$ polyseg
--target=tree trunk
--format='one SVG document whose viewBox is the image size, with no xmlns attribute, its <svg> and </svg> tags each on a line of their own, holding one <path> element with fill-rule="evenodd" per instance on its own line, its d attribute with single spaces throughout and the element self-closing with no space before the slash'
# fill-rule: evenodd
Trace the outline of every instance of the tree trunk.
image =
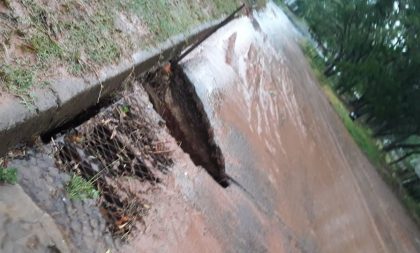
<svg viewBox="0 0 420 253">
<path fill-rule="evenodd" d="M 341 53 L 337 53 L 337 54 L 331 62 L 329 63 L 324 71 L 324 75 L 328 77 L 329 77 L 336 73 L 335 72 L 334 68 L 339 60 L 341 60 L 342 56 L 342 54 Z"/>
<path fill-rule="evenodd" d="M 386 152 L 400 148 L 405 149 L 413 149 L 420 148 L 420 144 L 410 144 L 398 143 L 394 145 L 393 145 L 389 148 L 385 149 L 384 147 L 384 151 L 388 151 Z"/>
</svg>

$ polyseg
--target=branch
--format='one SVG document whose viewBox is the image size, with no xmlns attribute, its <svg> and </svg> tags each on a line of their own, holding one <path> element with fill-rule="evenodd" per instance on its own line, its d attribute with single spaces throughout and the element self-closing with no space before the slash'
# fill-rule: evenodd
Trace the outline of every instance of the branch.
<svg viewBox="0 0 420 253">
<path fill-rule="evenodd" d="M 416 154 L 420 154 L 420 150 L 416 150 L 418 151 L 414 151 L 407 153 L 399 158 L 389 163 L 391 165 L 393 165 L 399 162 L 400 162 L 405 159 L 411 156 L 412 155 Z"/>
<path fill-rule="evenodd" d="M 406 149 L 413 149 L 420 148 L 420 144 L 408 144 L 400 143 L 402 144 L 391 145 L 391 147 L 389 148 L 384 148 L 384 151 L 389 151 L 394 150 L 399 148 Z"/>
<path fill-rule="evenodd" d="M 395 148 L 397 146 L 402 144 L 400 143 L 406 140 L 406 139 L 412 135 L 414 134 L 410 132 L 410 133 L 405 134 L 401 136 L 397 139 L 395 140 L 391 143 L 383 147 L 384 152 L 385 151 L 389 151 Z"/>
</svg>

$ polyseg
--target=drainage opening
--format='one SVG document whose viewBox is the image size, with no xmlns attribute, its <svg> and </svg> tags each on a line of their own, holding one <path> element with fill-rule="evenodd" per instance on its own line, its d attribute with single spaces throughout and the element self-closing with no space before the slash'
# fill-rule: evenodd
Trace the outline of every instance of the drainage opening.
<svg viewBox="0 0 420 253">
<path fill-rule="evenodd" d="M 138 228 L 138 224 L 144 224 L 143 217 L 148 213 L 150 206 L 146 198 L 148 192 L 156 187 L 173 163 L 170 157 L 171 152 L 165 143 L 158 138 L 158 123 L 148 119 L 144 104 L 140 105 L 140 98 L 134 94 L 122 98 L 122 99 L 83 124 L 52 142 L 55 147 L 54 155 L 58 165 L 61 169 L 80 176 L 93 183 L 94 188 L 100 192 L 98 203 L 102 213 L 107 222 L 108 229 L 116 239 L 126 240 L 131 238 L 132 232 Z"/>
<path fill-rule="evenodd" d="M 225 167 L 224 158 L 221 150 L 214 140 L 214 133 L 202 103 L 196 92 L 194 87 L 179 65 L 173 63 L 172 66 L 166 65 L 161 69 L 154 70 L 141 77 L 140 81 L 144 86 L 155 109 L 162 117 L 171 133 L 180 144 L 181 148 L 188 153 L 195 164 L 203 167 L 221 186 L 225 188 L 229 186 L 229 178 L 225 172 Z"/>
<path fill-rule="evenodd" d="M 108 107 L 119 99 L 122 98 L 116 94 L 112 94 L 102 98 L 99 102 L 92 106 L 88 108 L 74 117 L 69 121 L 40 135 L 40 137 L 43 143 L 47 144 L 58 135 L 66 133 L 70 129 L 76 128 L 95 116 L 100 113 L 101 110 Z"/>
</svg>

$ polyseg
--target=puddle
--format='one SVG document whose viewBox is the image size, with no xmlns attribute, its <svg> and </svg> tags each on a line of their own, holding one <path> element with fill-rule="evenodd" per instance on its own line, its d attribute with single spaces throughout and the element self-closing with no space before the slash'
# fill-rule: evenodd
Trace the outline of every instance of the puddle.
<svg viewBox="0 0 420 253">
<path fill-rule="evenodd" d="M 202 167 L 223 187 L 229 186 L 229 178 L 225 172 L 225 167 L 224 158 L 219 146 L 215 143 L 213 130 L 204 109 L 203 105 L 196 92 L 194 87 L 190 82 L 182 70 L 180 66 L 173 64 L 170 70 L 168 64 L 162 69 L 155 70 L 149 73 L 141 80 L 155 109 L 162 117 L 166 121 L 166 125 L 169 129 L 171 133 L 176 139 L 183 150 L 188 153 L 195 164 Z"/>
</svg>

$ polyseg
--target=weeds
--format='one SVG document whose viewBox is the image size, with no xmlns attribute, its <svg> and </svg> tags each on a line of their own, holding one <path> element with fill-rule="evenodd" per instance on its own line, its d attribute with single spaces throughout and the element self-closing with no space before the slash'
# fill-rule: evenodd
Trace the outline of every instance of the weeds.
<svg viewBox="0 0 420 253">
<path fill-rule="evenodd" d="M 80 176 L 76 175 L 73 175 L 66 188 L 67 191 L 70 199 L 74 200 L 95 199 L 99 197 L 99 193 L 100 192 L 95 189 L 92 181 L 88 181 Z"/>
<path fill-rule="evenodd" d="M 47 35 L 42 34 L 38 34 L 33 36 L 28 40 L 29 43 L 35 51 L 38 59 L 38 63 L 42 65 L 42 66 L 47 65 L 52 58 L 59 58 L 63 57 L 63 52 L 62 50 L 57 43 L 51 40 Z"/>
<path fill-rule="evenodd" d="M 17 169 L 13 168 L 5 168 L 0 166 L 0 183 L 2 183 L 15 184 L 17 181 Z"/>
</svg>

